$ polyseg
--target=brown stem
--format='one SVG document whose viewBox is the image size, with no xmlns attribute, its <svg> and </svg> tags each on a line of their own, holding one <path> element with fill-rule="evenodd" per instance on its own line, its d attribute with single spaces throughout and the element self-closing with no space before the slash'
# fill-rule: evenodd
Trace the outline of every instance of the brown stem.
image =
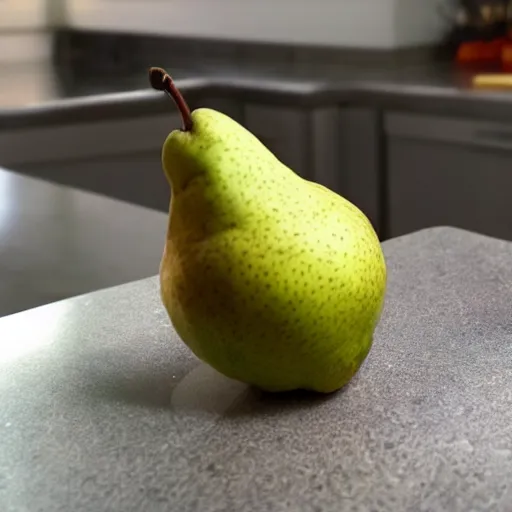
<svg viewBox="0 0 512 512">
<path fill-rule="evenodd" d="M 149 71 L 149 78 L 151 85 L 154 89 L 164 91 L 172 98 L 180 113 L 182 118 L 182 131 L 192 131 L 193 125 L 190 109 L 187 104 L 181 93 L 176 86 L 171 77 L 164 69 L 157 67 L 151 67 Z"/>
</svg>

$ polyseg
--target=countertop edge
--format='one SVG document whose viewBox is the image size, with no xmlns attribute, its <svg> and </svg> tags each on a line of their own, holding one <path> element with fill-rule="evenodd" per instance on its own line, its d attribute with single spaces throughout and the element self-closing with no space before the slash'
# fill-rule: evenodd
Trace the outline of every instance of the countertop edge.
<svg viewBox="0 0 512 512">
<path fill-rule="evenodd" d="M 512 98 L 505 93 L 482 91 L 468 91 L 455 88 L 365 81 L 350 81 L 346 83 L 322 82 L 299 83 L 262 80 L 256 82 L 250 79 L 188 78 L 175 81 L 193 108 L 200 106 L 195 104 L 198 99 L 206 96 L 282 106 L 293 106 L 299 108 L 318 108 L 351 104 L 362 105 L 382 110 L 399 110 L 497 120 L 509 120 L 512 115 Z M 144 116 L 160 113 L 168 98 L 148 88 L 124 92 L 110 93 L 56 100 L 38 105 L 18 108 L 0 108 L 1 131 L 45 125 L 80 123 L 109 119 L 119 119 Z"/>
</svg>

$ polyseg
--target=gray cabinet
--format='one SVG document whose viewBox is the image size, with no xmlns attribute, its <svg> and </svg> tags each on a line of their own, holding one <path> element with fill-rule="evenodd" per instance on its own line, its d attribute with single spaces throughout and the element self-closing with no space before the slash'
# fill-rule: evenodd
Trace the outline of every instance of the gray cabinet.
<svg viewBox="0 0 512 512">
<path fill-rule="evenodd" d="M 160 147 L 153 150 L 134 152 L 128 154 L 108 155 L 68 161 L 46 162 L 35 164 L 25 164 L 18 167 L 20 172 L 49 181 L 73 187 L 78 189 L 90 191 L 120 200 L 161 211 L 168 211 L 170 199 L 170 188 L 161 168 Z"/>
<path fill-rule="evenodd" d="M 384 236 L 383 229 L 383 178 L 381 166 L 382 152 L 381 114 L 372 108 L 346 106 L 340 109 L 339 126 L 339 167 L 336 187 L 338 192 L 362 210 L 372 223 L 379 236 Z"/>
<path fill-rule="evenodd" d="M 391 236 L 397 236 L 430 226 L 441 225 L 451 225 L 489 235 L 512 240 L 512 124 L 394 113 L 386 116 L 385 128 L 387 136 L 387 182 L 389 231 Z"/>
<path fill-rule="evenodd" d="M 282 107 L 274 105 L 248 104 L 244 108 L 244 125 L 266 145 L 275 155 L 282 162 L 303 178 L 320 183 L 340 193 L 339 170 L 339 111 L 337 107 L 333 106 L 311 108 L 301 107 Z"/>
<path fill-rule="evenodd" d="M 92 122 L 32 128 L 0 132 L 0 164 L 18 171 L 46 180 L 101 194 L 164 211 L 168 210 L 170 190 L 163 173 L 160 158 L 162 144 L 170 131 L 180 126 L 179 116 L 166 113 L 162 115 L 125 119 L 103 120 Z"/>
<path fill-rule="evenodd" d="M 270 105 L 246 104 L 244 108 L 244 125 L 271 151 L 275 154 L 278 159 L 301 176 L 307 178 L 311 177 L 311 142 L 308 138 L 309 132 L 309 111 L 305 109 L 280 107 Z"/>
<path fill-rule="evenodd" d="M 178 113 L 166 110 L 163 114 L 126 118 L 102 119 L 92 122 L 71 122 L 60 125 L 4 131 L 0 131 L 0 164 L 35 177 L 108 196 L 162 211 L 169 211 L 170 189 L 162 170 L 161 159 L 162 145 L 169 132 L 180 127 L 181 123 Z M 243 112 L 238 103 L 227 99 L 213 96 L 200 99 L 197 106 L 206 106 L 223 112 L 241 122 Z"/>
</svg>

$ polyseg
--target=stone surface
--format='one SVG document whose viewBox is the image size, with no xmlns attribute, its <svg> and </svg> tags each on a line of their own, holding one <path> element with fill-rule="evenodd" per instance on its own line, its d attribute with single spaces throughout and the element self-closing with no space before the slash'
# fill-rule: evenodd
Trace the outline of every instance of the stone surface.
<svg viewBox="0 0 512 512">
<path fill-rule="evenodd" d="M 512 244 L 452 228 L 433 228 L 383 243 L 390 273 L 387 300 L 371 353 L 353 382 L 341 392 L 326 397 L 303 393 L 267 395 L 226 379 L 196 360 L 175 336 L 159 300 L 157 280 L 153 278 L 94 293 L 0 319 L 0 508 L 2 512 L 37 511 L 255 511 L 449 511 L 508 511 L 512 500 L 512 319 Z"/>
<path fill-rule="evenodd" d="M 158 272 L 168 221 L 166 214 L 98 195 L 24 176 L 0 168 L 0 316 L 6 315 L 77 295 L 151 276 Z"/>
</svg>

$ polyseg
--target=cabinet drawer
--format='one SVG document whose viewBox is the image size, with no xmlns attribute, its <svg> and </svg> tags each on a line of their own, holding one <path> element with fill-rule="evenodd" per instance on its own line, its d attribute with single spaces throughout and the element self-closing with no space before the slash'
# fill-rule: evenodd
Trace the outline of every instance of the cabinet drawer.
<svg viewBox="0 0 512 512">
<path fill-rule="evenodd" d="M 512 180 L 512 152 L 481 150 L 474 146 L 458 146 L 435 141 L 428 142 L 415 140 L 395 139 L 388 142 L 388 206 L 389 232 L 392 237 L 398 236 L 427 227 L 442 225 L 450 225 L 492 236 L 512 240 L 512 205 L 511 200 Z"/>
<path fill-rule="evenodd" d="M 41 179 L 84 190 L 90 191 L 151 208 L 167 211 L 169 205 L 170 189 L 162 170 L 161 157 L 162 145 L 170 131 L 180 127 L 179 115 L 166 115 L 122 120 L 109 120 L 87 123 L 10 131 L 0 134 L 0 164 Z"/>
<path fill-rule="evenodd" d="M 380 116 L 376 110 L 360 107 L 344 107 L 340 109 L 339 126 L 339 156 L 340 162 L 337 172 L 339 184 L 338 192 L 359 207 L 368 217 L 379 235 L 384 235 L 382 223 L 382 179 L 380 166 L 381 158 Z"/>
<path fill-rule="evenodd" d="M 128 155 L 119 155 L 71 161 L 23 165 L 17 169 L 23 173 L 49 181 L 71 187 L 96 193 L 153 209 L 166 212 L 169 208 L 170 194 L 170 188 L 162 169 L 160 151 L 156 149 L 148 152 L 135 152 Z"/>
<path fill-rule="evenodd" d="M 505 239 L 512 240 L 512 206 L 510 195 L 512 188 L 512 124 L 418 115 L 393 114 L 387 116 L 385 125 L 387 136 L 387 185 L 389 230 L 391 236 L 399 236 L 422 228 L 439 225 L 450 225 Z"/>
</svg>

